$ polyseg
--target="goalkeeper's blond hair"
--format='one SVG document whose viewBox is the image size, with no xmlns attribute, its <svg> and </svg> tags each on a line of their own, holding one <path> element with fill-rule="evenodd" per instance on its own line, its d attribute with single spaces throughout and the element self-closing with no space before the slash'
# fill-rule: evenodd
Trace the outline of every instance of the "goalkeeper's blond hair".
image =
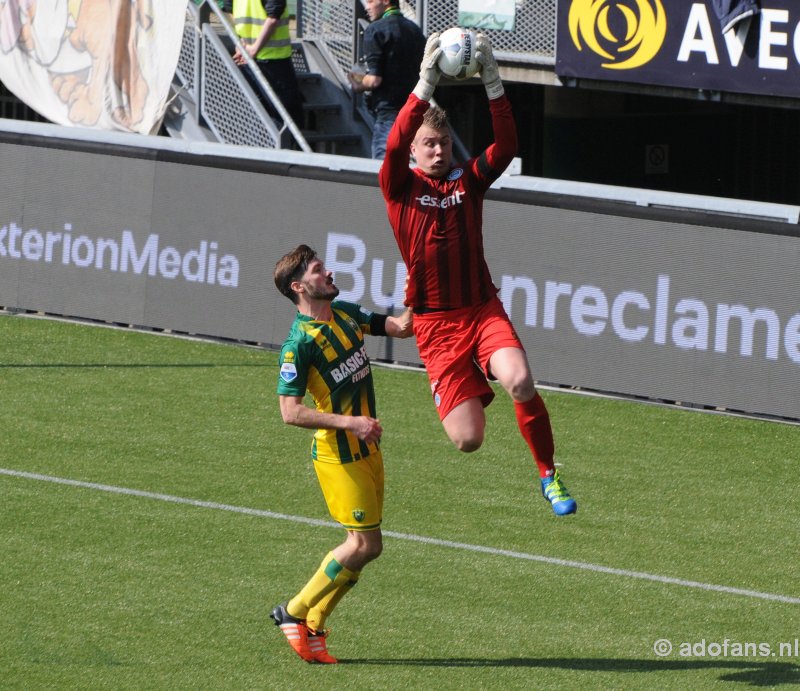
<svg viewBox="0 0 800 691">
<path fill-rule="evenodd" d="M 445 110 L 437 106 L 431 106 L 425 113 L 423 119 L 422 124 L 436 130 L 450 130 L 450 124 Z"/>
</svg>

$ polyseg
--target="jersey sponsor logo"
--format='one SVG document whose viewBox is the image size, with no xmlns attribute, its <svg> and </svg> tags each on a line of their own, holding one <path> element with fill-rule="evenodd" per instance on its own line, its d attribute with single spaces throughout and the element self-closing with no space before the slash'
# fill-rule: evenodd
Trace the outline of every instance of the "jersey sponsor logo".
<svg viewBox="0 0 800 691">
<path fill-rule="evenodd" d="M 352 383 L 356 383 L 368 376 L 370 372 L 369 361 L 365 346 L 362 345 L 360 349 L 354 353 L 338 366 L 331 369 L 330 374 L 336 383 L 340 383 L 346 378 L 352 375 Z"/>
<path fill-rule="evenodd" d="M 459 179 L 463 174 L 463 168 L 458 167 L 452 170 L 447 177 L 447 181 L 451 181 Z"/>
<path fill-rule="evenodd" d="M 446 208 L 461 204 L 466 192 L 458 190 L 453 193 L 443 198 L 439 198 L 431 195 L 424 195 L 416 197 L 416 201 L 423 207 Z"/>
<path fill-rule="evenodd" d="M 367 377 L 370 373 L 370 367 L 368 366 L 352 376 L 352 383 L 356 383 Z"/>
<path fill-rule="evenodd" d="M 295 364 L 288 362 L 284 362 L 280 369 L 280 376 L 285 382 L 290 383 L 296 379 L 298 375 L 297 370 Z"/>
</svg>

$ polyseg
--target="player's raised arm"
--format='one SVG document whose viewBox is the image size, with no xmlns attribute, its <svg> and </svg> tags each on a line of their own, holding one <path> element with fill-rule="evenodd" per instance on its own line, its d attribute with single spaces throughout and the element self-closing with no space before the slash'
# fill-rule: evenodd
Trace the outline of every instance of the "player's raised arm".
<svg viewBox="0 0 800 691">
<path fill-rule="evenodd" d="M 379 172 L 379 183 L 385 198 L 390 198 L 400 193 L 406 180 L 410 176 L 409 161 L 410 146 L 420 124 L 441 76 L 437 62 L 441 52 L 439 41 L 439 33 L 435 32 L 428 37 L 423 58 L 420 65 L 420 76 L 416 86 L 400 111 L 387 138 L 384 161 Z"/>
<path fill-rule="evenodd" d="M 413 335 L 413 316 L 410 308 L 406 308 L 404 312 L 397 317 L 389 316 L 386 321 L 385 327 L 387 336 L 398 338 L 407 338 Z"/>
<path fill-rule="evenodd" d="M 485 88 L 487 95 L 490 100 L 496 99 L 504 95 L 504 88 L 499 73 L 499 69 L 489 39 L 482 33 L 476 34 L 476 60 L 481 64 L 480 76 Z"/>
<path fill-rule="evenodd" d="M 489 169 L 478 170 L 489 184 L 501 174 L 510 164 L 517 152 L 518 146 L 516 126 L 510 104 L 505 95 L 504 87 L 499 75 L 499 71 L 490 41 L 485 35 L 478 33 L 476 37 L 476 58 L 481 65 L 480 76 L 488 96 L 494 135 L 494 143 L 488 147 L 480 158 L 485 159 Z"/>
<path fill-rule="evenodd" d="M 419 80 L 413 91 L 418 98 L 425 101 L 430 101 L 441 76 L 441 72 L 437 63 L 442 51 L 440 44 L 440 33 L 434 32 L 427 38 L 424 54 L 420 66 L 420 71 Z"/>
</svg>

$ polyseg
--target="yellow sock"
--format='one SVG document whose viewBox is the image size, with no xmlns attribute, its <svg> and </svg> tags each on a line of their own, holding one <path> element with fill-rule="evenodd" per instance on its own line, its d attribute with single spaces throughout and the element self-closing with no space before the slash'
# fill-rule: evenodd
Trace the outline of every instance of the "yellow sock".
<svg viewBox="0 0 800 691">
<path fill-rule="evenodd" d="M 346 582 L 338 584 L 335 588 L 316 603 L 308 612 L 306 618 L 308 627 L 314 631 L 322 631 L 327 618 L 333 611 L 339 602 L 356 584 L 361 572 L 351 572 L 354 576 Z"/>
<path fill-rule="evenodd" d="M 354 573 L 342 565 L 333 557 L 332 552 L 329 552 L 322 561 L 317 571 L 298 594 L 290 600 L 287 606 L 287 612 L 293 617 L 305 619 L 310 609 L 338 586 L 354 579 Z"/>
</svg>

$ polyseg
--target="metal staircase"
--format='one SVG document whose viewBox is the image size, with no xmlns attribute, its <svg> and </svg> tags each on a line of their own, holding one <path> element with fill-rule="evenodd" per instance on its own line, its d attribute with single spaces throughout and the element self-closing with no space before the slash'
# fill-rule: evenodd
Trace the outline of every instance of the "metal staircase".
<svg viewBox="0 0 800 691">
<path fill-rule="evenodd" d="M 237 38 L 227 16 L 211 1 L 198 5 L 188 3 L 180 57 L 164 122 L 165 131 L 172 137 L 276 149 L 287 148 L 310 152 L 369 157 L 372 124 L 354 105 L 353 93 L 346 85 L 342 71 L 330 57 L 312 41 L 293 41 L 293 62 L 302 93 L 304 122 L 294 123 L 252 60 L 247 64 L 263 93 L 281 117 L 276 121 L 271 118 L 231 57 Z"/>
<path fill-rule="evenodd" d="M 370 157 L 371 120 L 366 120 L 354 113 L 352 92 L 343 84 L 336 71 L 325 58 L 325 54 L 308 40 L 293 45 L 293 61 L 304 99 L 303 107 L 305 120 L 301 131 L 314 152 Z"/>
</svg>

